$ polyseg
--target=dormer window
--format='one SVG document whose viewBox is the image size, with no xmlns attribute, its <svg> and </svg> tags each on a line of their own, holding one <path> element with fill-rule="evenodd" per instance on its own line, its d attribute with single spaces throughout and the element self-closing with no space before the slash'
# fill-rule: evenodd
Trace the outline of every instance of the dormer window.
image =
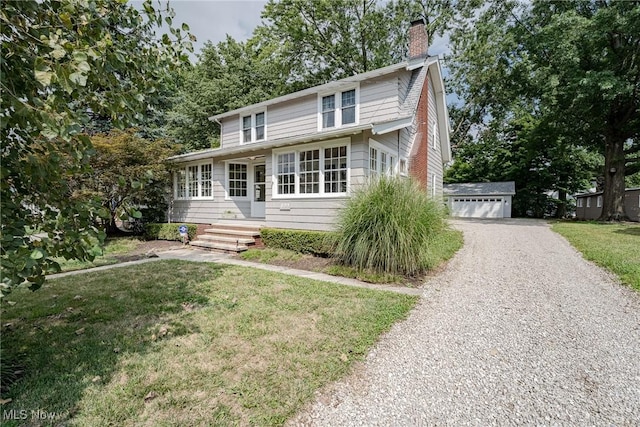
<svg viewBox="0 0 640 427">
<path fill-rule="evenodd" d="M 266 138 L 266 112 L 263 111 L 241 117 L 241 143 L 250 143 L 265 140 Z"/>
<path fill-rule="evenodd" d="M 319 130 L 334 128 L 357 123 L 357 103 L 358 93 L 357 88 L 324 95 L 319 97 Z"/>
</svg>

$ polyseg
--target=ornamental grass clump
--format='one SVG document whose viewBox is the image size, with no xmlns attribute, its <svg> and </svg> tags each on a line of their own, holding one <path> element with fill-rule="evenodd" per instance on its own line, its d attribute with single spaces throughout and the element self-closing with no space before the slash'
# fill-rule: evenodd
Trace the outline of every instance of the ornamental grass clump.
<svg viewBox="0 0 640 427">
<path fill-rule="evenodd" d="M 412 276 L 423 273 L 434 265 L 433 247 L 446 230 L 443 210 L 438 203 L 428 197 L 425 191 L 412 181 L 401 178 L 382 177 L 371 182 L 355 194 L 348 202 L 339 219 L 336 257 L 339 263 L 363 270 Z"/>
</svg>

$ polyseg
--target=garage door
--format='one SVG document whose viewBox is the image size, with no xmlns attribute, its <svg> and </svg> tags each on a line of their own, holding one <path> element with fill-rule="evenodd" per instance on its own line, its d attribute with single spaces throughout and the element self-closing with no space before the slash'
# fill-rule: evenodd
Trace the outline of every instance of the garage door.
<svg viewBox="0 0 640 427">
<path fill-rule="evenodd" d="M 491 218 L 503 218 L 503 198 L 453 198 L 451 206 L 451 215 L 458 217 Z"/>
</svg>

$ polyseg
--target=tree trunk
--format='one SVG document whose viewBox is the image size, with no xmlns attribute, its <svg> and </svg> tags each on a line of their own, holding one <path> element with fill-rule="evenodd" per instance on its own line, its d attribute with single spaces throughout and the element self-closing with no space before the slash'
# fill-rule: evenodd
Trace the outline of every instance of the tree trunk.
<svg viewBox="0 0 640 427">
<path fill-rule="evenodd" d="M 605 162 L 604 177 L 603 200 L 602 212 L 599 220 L 604 221 L 619 221 L 628 220 L 626 213 L 624 204 L 625 186 L 625 165 L 624 140 L 608 134 L 605 138 Z"/>
<path fill-rule="evenodd" d="M 117 236 L 117 235 L 122 233 L 116 224 L 116 220 L 115 216 L 111 216 L 111 219 L 110 219 L 104 232 L 107 233 L 107 236 Z"/>
</svg>

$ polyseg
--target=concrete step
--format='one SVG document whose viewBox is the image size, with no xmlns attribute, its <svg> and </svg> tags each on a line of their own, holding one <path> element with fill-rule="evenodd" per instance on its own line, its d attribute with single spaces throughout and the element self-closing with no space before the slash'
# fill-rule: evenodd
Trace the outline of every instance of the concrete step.
<svg viewBox="0 0 640 427">
<path fill-rule="evenodd" d="M 220 250 L 230 252 L 241 252 L 245 251 L 249 248 L 244 245 L 239 245 L 227 243 L 219 242 L 215 242 L 203 240 L 195 240 L 190 242 L 190 246 L 211 249 Z"/>
<path fill-rule="evenodd" d="M 217 242 L 232 243 L 237 243 L 245 245 L 250 244 L 254 244 L 256 239 L 249 237 L 237 237 L 229 235 L 222 235 L 204 234 L 197 236 L 197 240 L 213 241 Z"/>
<path fill-rule="evenodd" d="M 209 228 L 204 230 L 205 233 L 218 235 L 229 236 L 229 235 L 234 236 L 252 237 L 256 237 L 260 236 L 260 231 L 251 229 L 233 229 L 221 228 L 215 227 L 217 228 Z"/>
</svg>

